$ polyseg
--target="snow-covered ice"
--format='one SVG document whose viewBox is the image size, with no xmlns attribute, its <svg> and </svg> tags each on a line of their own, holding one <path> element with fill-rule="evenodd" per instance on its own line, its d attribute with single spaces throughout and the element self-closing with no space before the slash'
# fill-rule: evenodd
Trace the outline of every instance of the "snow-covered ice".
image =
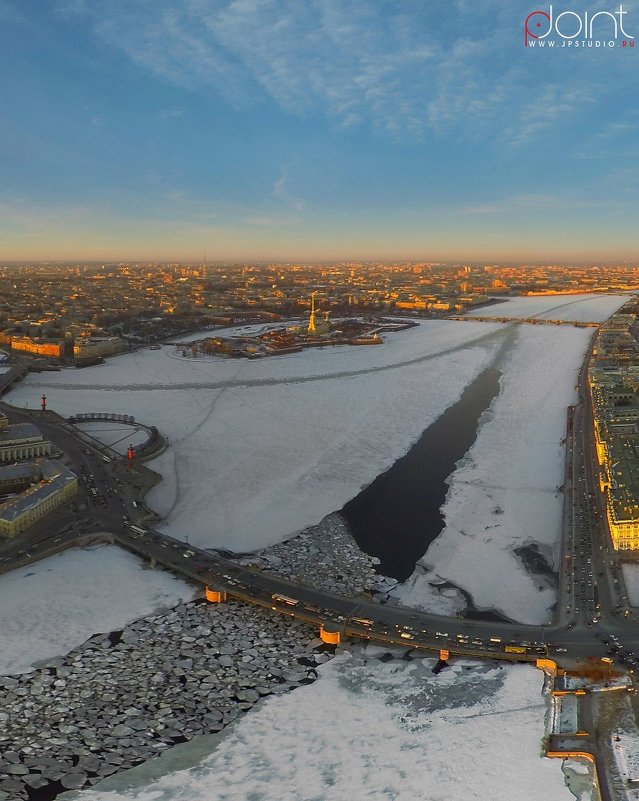
<svg viewBox="0 0 639 801">
<path fill-rule="evenodd" d="M 432 574 L 448 580 L 471 593 L 475 605 L 482 609 L 497 609 L 510 618 L 533 624 L 549 621 L 556 594 L 543 578 L 529 574 L 512 549 L 535 542 L 551 562 L 560 542 L 563 496 L 556 490 L 563 482 L 565 454 L 566 407 L 576 400 L 575 383 L 593 329 L 585 328 L 521 325 L 517 327 L 517 339 L 502 365 L 501 391 L 483 418 L 476 442 L 452 476 L 444 508 L 445 527 L 408 581 L 393 592 L 401 603 L 431 609 L 433 595 Z M 515 298 L 487 309 L 496 315 L 527 317 L 539 315 L 568 320 L 604 320 L 629 298 L 619 295 L 554 297 Z"/>
<path fill-rule="evenodd" d="M 82 793 L 83 801 L 177 801 L 215 797 L 221 801 L 340 801 L 351 799 L 410 801 L 452 801 L 476 799 L 496 801 L 542 798 L 552 801 L 573 801 L 561 771 L 561 762 L 540 757 L 546 707 L 542 693 L 543 675 L 526 666 L 490 667 L 460 662 L 435 678 L 430 671 L 433 660 L 382 662 L 345 654 L 320 667 L 319 679 L 313 684 L 268 700 L 237 722 L 209 756 L 199 761 L 201 746 L 195 742 L 191 745 L 197 765 L 162 776 L 162 759 Z"/>
<path fill-rule="evenodd" d="M 567 734 L 574 734 L 579 730 L 578 721 L 578 713 L 579 699 L 576 695 L 570 694 L 558 697 L 552 700 L 557 706 L 559 711 L 558 718 L 558 727 L 554 733 Z"/>
<path fill-rule="evenodd" d="M 635 726 L 633 730 L 629 732 L 624 730 L 617 730 L 612 733 L 613 747 L 619 771 L 624 780 L 636 782 L 639 781 L 639 732 Z"/>
<path fill-rule="evenodd" d="M 570 321 L 591 322 L 603 322 L 631 297 L 629 295 L 611 294 L 607 295 L 593 294 L 581 294 L 579 295 L 556 295 L 528 297 L 523 296 L 507 298 L 502 302 L 468 312 L 469 316 L 489 317 L 538 318 Z"/>
<path fill-rule="evenodd" d="M 500 324 L 432 321 L 402 332 L 387 335 L 384 346 L 326 348 L 253 362 L 206 357 L 184 359 L 175 348 L 138 351 L 83 370 L 30 375 L 9 394 L 10 403 L 34 407 L 44 389 L 50 407 L 64 415 L 82 412 L 102 411 L 132 414 L 143 423 L 155 425 L 169 440 L 170 448 L 150 465 L 165 478 L 147 497 L 151 506 L 167 517 L 166 530 L 201 546 L 220 546 L 242 551 L 277 543 L 342 506 L 409 449 L 430 423 L 459 398 L 465 386 L 489 363 L 503 336 Z"/>
<path fill-rule="evenodd" d="M 10 394 L 10 402 L 35 406 L 43 388 L 53 409 L 64 414 L 106 410 L 133 415 L 167 434 L 172 448 L 151 465 L 166 476 L 150 500 L 168 515 L 168 530 L 203 545 L 221 545 L 242 550 L 273 543 L 338 508 L 403 453 L 493 358 L 502 339 L 500 324 L 440 321 L 388 337 L 384 347 L 330 349 L 254 362 L 180 358 L 173 348 L 125 355 L 92 369 L 29 376 Z M 151 780 L 163 759 L 136 769 L 148 778 L 132 789 L 125 775 L 112 780 L 120 789 L 85 791 L 83 801 L 158 801 L 213 797 L 226 801 L 271 800 L 335 801 L 352 798 L 441 801 L 546 797 L 549 801 L 572 801 L 561 772 L 561 762 L 540 758 L 545 702 L 541 694 L 542 674 L 524 666 L 491 667 L 459 662 L 436 678 L 430 672 L 431 661 L 364 662 L 345 655 L 322 667 L 318 682 L 268 701 L 232 726 L 211 755 L 193 767 Z M 517 340 L 503 365 L 502 392 L 484 418 L 476 444 L 455 472 L 444 510 L 447 526 L 424 559 L 434 572 L 471 592 L 477 606 L 501 609 L 506 615 L 533 622 L 546 619 L 554 594 L 526 572 L 511 548 L 535 541 L 550 555 L 558 542 L 561 500 L 554 490 L 562 482 L 565 406 L 574 399 L 573 386 L 591 330 L 544 326 L 517 326 Z M 138 561 L 110 547 L 98 551 L 68 553 L 54 560 L 96 558 L 92 570 L 79 563 L 74 569 L 37 572 L 53 560 L 0 578 L 0 605 L 16 626 L 9 636 L 28 634 L 25 653 L 15 650 L 13 672 L 73 647 L 93 633 L 118 628 L 129 620 L 190 595 L 191 589 L 164 574 L 141 570 Z M 582 320 L 605 319 L 626 298 L 585 296 L 582 307 L 574 296 L 566 299 L 565 313 Z M 518 316 L 565 314 L 539 302 L 561 305 L 563 298 L 524 298 L 511 301 L 532 304 Z M 438 594 L 443 610 L 454 609 L 459 599 Z M 14 646 L 3 628 L 0 637 L 6 655 Z M 425 596 L 416 584 L 407 591 L 417 603 Z M 490 309 L 497 317 L 506 313 L 503 303 Z M 127 561 L 127 570 L 112 566 L 120 558 Z M 144 585 L 159 578 L 174 585 Z M 50 583 L 59 573 L 61 586 Z"/>
<path fill-rule="evenodd" d="M 563 496 L 556 490 L 563 482 L 565 452 L 562 443 L 566 428 L 566 407 L 576 399 L 575 382 L 591 333 L 589 329 L 526 325 L 517 328 L 517 339 L 502 368 L 501 391 L 484 417 L 476 442 L 454 473 L 444 507 L 445 528 L 429 548 L 422 561 L 428 568 L 471 593 L 476 607 L 484 609 L 494 608 L 515 619 L 529 623 L 541 623 L 549 620 L 556 593 L 545 581 L 527 572 L 512 548 L 534 542 L 552 559 L 560 539 Z M 402 592 L 402 602 L 408 605 L 423 605 L 422 595 L 430 590 L 427 577 L 418 567 Z"/>
<path fill-rule="evenodd" d="M 389 593 L 392 598 L 398 600 L 400 604 L 423 609 L 435 614 L 440 614 L 446 616 L 456 616 L 466 608 L 466 599 L 458 589 L 447 586 L 447 583 L 437 573 L 419 565 L 419 566 L 406 582 L 397 584 Z"/>
<path fill-rule="evenodd" d="M 149 435 L 145 429 L 121 423 L 111 423 L 104 421 L 90 421 L 76 424 L 78 429 L 88 434 L 95 439 L 111 448 L 118 453 L 125 455 L 129 445 L 137 446 L 147 441 Z"/>
<path fill-rule="evenodd" d="M 14 674 L 31 670 L 35 663 L 66 653 L 94 634 L 120 629 L 131 621 L 194 596 L 194 588 L 165 572 L 145 569 L 139 559 L 112 545 L 85 550 L 74 549 L 0 576 L 0 608 L 2 612 L 2 624 L 0 628 L 0 674 Z"/>
<path fill-rule="evenodd" d="M 167 518 L 166 530 L 202 546 L 220 546 L 243 552 L 279 542 L 340 507 L 403 454 L 440 413 L 458 399 L 466 386 L 492 361 L 508 329 L 497 323 L 428 321 L 411 330 L 388 335 L 384 346 L 327 348 L 252 362 L 202 357 L 184 359 L 175 347 L 134 352 L 84 370 L 30 375 L 9 394 L 11 403 L 35 406 L 44 389 L 51 408 L 65 415 L 81 412 L 108 411 L 135 415 L 142 422 L 156 425 L 169 439 L 170 448 L 151 464 L 165 479 L 149 493 L 149 503 Z M 562 499 L 555 489 L 563 481 L 565 406 L 574 400 L 574 382 L 592 330 L 567 327 L 516 325 L 516 342 L 503 365 L 502 391 L 485 417 L 475 446 L 454 474 L 445 507 L 446 529 L 429 550 L 424 562 L 434 573 L 471 592 L 477 607 L 501 609 L 508 616 L 530 622 L 547 621 L 555 592 L 525 570 L 513 547 L 535 542 L 550 559 L 558 541 Z M 623 296 L 586 296 L 515 298 L 523 317 L 538 314 L 577 319 L 604 319 L 627 299 Z M 404 593 L 407 602 L 430 606 L 435 598 L 443 611 L 456 609 L 459 600 L 434 592 L 417 573 Z"/>
<path fill-rule="evenodd" d="M 535 542 L 551 563 L 560 541 L 563 497 L 556 489 L 563 483 L 565 454 L 566 407 L 576 400 L 575 382 L 593 330 L 567 327 L 518 325 L 517 339 L 502 365 L 501 392 L 483 418 L 476 442 L 453 475 L 443 511 L 446 525 L 410 579 L 392 593 L 404 604 L 439 611 L 441 599 L 433 606 L 432 575 L 444 578 L 470 592 L 477 608 L 497 609 L 509 617 L 529 623 L 548 622 L 556 596 L 554 590 L 541 578 L 528 573 L 512 549 Z M 530 317 L 537 315 L 566 320 L 604 320 L 625 302 L 628 296 L 581 296 L 514 298 L 484 310 L 497 316 Z"/>
</svg>

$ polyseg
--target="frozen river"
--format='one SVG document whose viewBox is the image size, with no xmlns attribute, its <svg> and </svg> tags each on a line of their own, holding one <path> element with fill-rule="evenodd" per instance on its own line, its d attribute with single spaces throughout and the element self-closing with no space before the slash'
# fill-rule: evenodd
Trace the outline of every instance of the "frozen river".
<svg viewBox="0 0 639 801">
<path fill-rule="evenodd" d="M 315 351 L 253 363 L 181 358 L 172 348 L 131 354 L 87 370 L 31 375 L 9 395 L 13 404 L 34 406 L 44 390 L 52 408 L 66 415 L 97 410 L 132 414 L 168 435 L 171 448 L 152 464 L 165 478 L 149 500 L 167 518 L 166 529 L 202 545 L 247 550 L 280 541 L 349 501 L 409 450 L 422 434 L 496 360 L 511 327 L 494 323 L 435 321 L 389 338 L 383 347 Z M 524 798 L 571 799 L 558 762 L 539 758 L 546 711 L 540 673 L 522 665 L 502 668 L 461 662 L 435 678 L 428 660 L 378 660 L 373 652 L 346 654 L 324 666 L 315 684 L 269 700 L 229 729 L 222 738 L 198 740 L 87 793 L 88 801 L 209 797 L 238 801 L 277 798 L 324 801 L 358 798 L 456 801 L 460 798 Z M 522 325 L 500 358 L 500 388 L 482 417 L 474 444 L 457 462 L 441 509 L 445 525 L 402 590 L 404 602 L 452 612 L 460 599 L 436 589 L 443 582 L 464 588 L 478 608 L 496 609 L 513 618 L 534 622 L 545 620 L 554 601 L 554 590 L 526 572 L 514 549 L 534 543 L 552 564 L 559 535 L 565 407 L 574 400 L 574 383 L 591 331 L 578 328 Z M 568 319 L 606 319 L 626 298 L 589 296 L 567 302 L 563 311 L 548 308 L 548 298 L 517 299 L 523 316 L 566 313 Z M 38 634 L 19 655 L 21 665 L 39 657 L 38 638 L 50 636 L 47 610 L 27 591 L 20 612 Z M 88 621 L 78 602 L 61 606 L 55 630 L 83 633 Z M 129 620 L 147 612 L 149 599 L 127 593 L 128 604 L 115 615 Z M 114 615 L 101 603 L 92 605 L 90 626 L 101 632 L 111 626 Z M 157 586 L 157 600 L 185 595 L 185 588 Z M 69 582 L 55 593 L 78 601 Z M 100 560 L 100 549 L 86 556 Z"/>
</svg>

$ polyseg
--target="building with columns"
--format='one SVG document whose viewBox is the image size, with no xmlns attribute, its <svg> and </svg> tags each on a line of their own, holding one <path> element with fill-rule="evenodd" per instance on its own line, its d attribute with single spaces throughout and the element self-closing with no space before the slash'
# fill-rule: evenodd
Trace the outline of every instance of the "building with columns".
<svg viewBox="0 0 639 801">
<path fill-rule="evenodd" d="M 34 424 L 24 423 L 10 425 L 6 416 L 0 412 L 0 463 L 12 462 L 32 458 L 36 458 L 50 455 L 52 447 L 50 442 L 44 438 L 38 428 Z"/>
<path fill-rule="evenodd" d="M 40 460 L 27 465 L 11 465 L 0 468 L 0 491 L 7 491 L 10 486 L 14 490 L 20 490 L 18 494 L 10 495 L 0 506 L 0 535 L 11 537 L 19 533 L 62 504 L 75 494 L 78 488 L 78 480 L 76 475 L 62 463 L 56 460 Z M 26 475 L 26 467 L 30 468 L 30 476 Z"/>
</svg>

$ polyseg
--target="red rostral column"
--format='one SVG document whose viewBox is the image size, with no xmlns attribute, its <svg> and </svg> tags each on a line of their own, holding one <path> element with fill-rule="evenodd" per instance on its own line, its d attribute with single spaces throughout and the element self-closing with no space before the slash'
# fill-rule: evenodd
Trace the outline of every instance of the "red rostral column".
<svg viewBox="0 0 639 801">
<path fill-rule="evenodd" d="M 134 457 L 134 450 L 132 445 L 130 444 L 127 451 L 127 454 L 129 469 L 132 469 Z"/>
<path fill-rule="evenodd" d="M 41 400 L 41 412 L 43 415 L 46 410 L 46 403 L 47 399 L 45 395 L 43 394 L 42 393 Z"/>
</svg>

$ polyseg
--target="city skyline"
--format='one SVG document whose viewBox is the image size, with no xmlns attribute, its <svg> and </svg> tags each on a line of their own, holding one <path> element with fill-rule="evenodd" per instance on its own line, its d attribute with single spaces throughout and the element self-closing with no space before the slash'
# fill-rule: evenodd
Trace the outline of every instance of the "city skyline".
<svg viewBox="0 0 639 801">
<path fill-rule="evenodd" d="M 637 49 L 534 50 L 523 46 L 524 19 L 534 8 L 523 2 L 504 8 L 490 0 L 475 8 L 463 0 L 453 3 L 337 3 L 205 2 L 113 3 L 98 10 L 85 0 L 62 0 L 37 13 L 12 0 L 0 0 L 3 72 L 13 77 L 0 88 L 3 116 L 0 216 L 2 260 L 200 260 L 205 247 L 210 260 L 295 260 L 398 259 L 577 262 L 633 261 L 636 254 L 636 88 L 632 85 Z M 639 30 L 639 4 L 629 1 L 624 25 L 630 36 Z"/>
</svg>

